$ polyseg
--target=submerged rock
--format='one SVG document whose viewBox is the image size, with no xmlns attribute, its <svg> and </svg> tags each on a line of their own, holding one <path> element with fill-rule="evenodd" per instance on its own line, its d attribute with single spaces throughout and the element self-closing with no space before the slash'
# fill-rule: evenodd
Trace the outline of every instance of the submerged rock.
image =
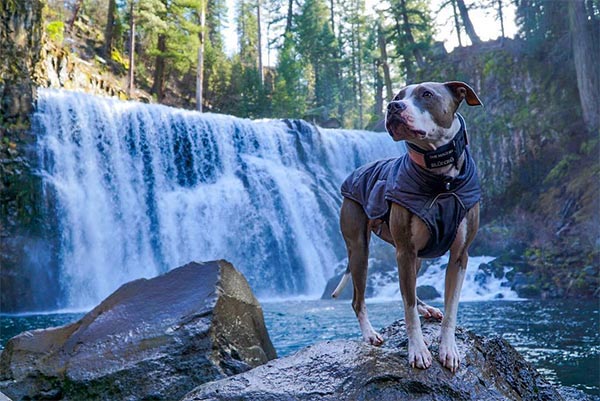
<svg viewBox="0 0 600 401">
<path fill-rule="evenodd" d="M 178 399 L 199 384 L 248 370 L 277 357 L 264 324 L 262 309 L 252 292 L 246 280 L 232 265 L 224 260 L 204 263 L 190 263 L 153 279 L 141 279 L 125 284 L 79 321 L 62 327 L 25 332 L 9 341 L 0 358 L 0 390 L 13 399 L 114 400 L 171 400 Z"/>
<path fill-rule="evenodd" d="M 293 355 L 273 361 L 247 372 L 218 381 L 204 384 L 185 396 L 182 401 L 288 401 L 347 401 L 446 400 L 562 400 L 560 394 L 505 340 L 498 338 L 483 338 L 463 329 L 457 329 L 457 345 L 462 358 L 461 367 L 454 375 L 437 361 L 440 323 L 425 320 L 423 327 L 425 341 L 429 343 L 434 359 L 433 366 L 426 370 L 412 369 L 407 362 L 407 341 L 404 322 L 398 321 L 381 332 L 386 341 L 382 347 L 375 347 L 362 342 L 344 340 L 319 343 L 304 349 Z"/>
<path fill-rule="evenodd" d="M 416 288 L 416 292 L 417 296 L 418 297 L 422 300 L 433 300 L 441 297 L 441 295 L 436 289 L 436 288 L 430 285 L 422 285 L 424 286 L 419 286 Z"/>
</svg>

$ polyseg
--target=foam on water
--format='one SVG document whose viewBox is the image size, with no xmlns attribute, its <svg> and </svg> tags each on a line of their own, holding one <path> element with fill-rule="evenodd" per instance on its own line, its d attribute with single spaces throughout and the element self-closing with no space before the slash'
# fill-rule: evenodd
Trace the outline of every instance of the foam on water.
<svg viewBox="0 0 600 401">
<path fill-rule="evenodd" d="M 494 260 L 494 257 L 484 256 L 477 256 L 473 257 L 469 257 L 467 270 L 462 288 L 460 302 L 499 300 L 520 300 L 516 292 L 510 289 L 510 283 L 506 277 L 496 278 L 490 275 L 481 274 L 479 270 L 479 265 L 489 263 Z M 423 274 L 418 277 L 417 282 L 417 286 L 432 286 L 443 296 L 444 292 L 445 274 L 446 270 L 445 267 L 448 262 L 448 254 L 446 256 L 439 258 L 429 265 Z M 373 300 L 385 302 L 390 300 L 401 299 L 398 281 L 398 277 L 397 274 L 385 275 L 375 279 L 379 281 Z M 438 299 L 442 301 L 443 297 Z"/>
</svg>

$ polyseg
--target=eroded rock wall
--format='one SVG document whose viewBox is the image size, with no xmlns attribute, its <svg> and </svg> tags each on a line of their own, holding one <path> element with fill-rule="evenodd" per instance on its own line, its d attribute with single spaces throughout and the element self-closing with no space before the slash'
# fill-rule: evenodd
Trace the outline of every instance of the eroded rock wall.
<svg viewBox="0 0 600 401">
<path fill-rule="evenodd" d="M 39 270 L 38 266 L 51 266 L 53 257 L 52 246 L 47 231 L 52 222 L 44 217 L 45 203 L 42 191 L 41 179 L 37 173 L 38 159 L 35 148 L 35 137 L 32 131 L 30 118 L 34 108 L 37 86 L 44 81 L 40 72 L 43 37 L 43 23 L 42 16 L 44 0 L 7 0 L 2 2 L 2 9 L 0 13 L 0 52 L 2 60 L 0 64 L 0 282 L 0 311 L 5 312 L 21 309 L 34 309 L 40 305 L 50 308 L 56 307 L 53 302 L 58 288 L 54 269 L 50 268 Z"/>
</svg>

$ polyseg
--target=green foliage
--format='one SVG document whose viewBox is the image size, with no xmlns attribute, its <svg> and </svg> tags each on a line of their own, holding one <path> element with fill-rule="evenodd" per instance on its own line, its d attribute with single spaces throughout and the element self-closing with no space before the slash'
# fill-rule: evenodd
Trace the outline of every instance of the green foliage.
<svg viewBox="0 0 600 401">
<path fill-rule="evenodd" d="M 303 116 L 306 111 L 306 104 L 305 100 L 308 94 L 307 81 L 305 78 L 305 69 L 298 53 L 291 33 L 285 35 L 284 41 L 279 54 L 279 61 L 276 72 L 275 85 L 275 89 L 273 97 L 273 107 L 274 115 L 285 116 L 299 118 Z"/>
<path fill-rule="evenodd" d="M 307 110 L 319 110 L 309 118 L 319 122 L 334 117 L 349 127 L 364 127 L 367 121 L 380 118 L 382 103 L 378 103 L 379 112 L 373 112 L 375 82 L 381 78 L 372 72 L 381 64 L 377 40 L 371 35 L 376 19 L 384 22 L 388 36 L 392 37 L 392 18 L 372 17 L 365 10 L 365 0 L 308 0 L 301 2 L 282 0 L 261 0 L 262 18 L 262 44 L 271 47 L 271 54 L 277 54 L 276 64 L 266 65 L 262 72 L 258 70 L 258 25 L 256 0 L 235 0 L 238 48 L 234 55 L 225 54 L 222 32 L 227 23 L 226 0 L 120 0 L 114 14 L 112 48 L 109 59 L 113 73 L 122 74 L 128 69 L 130 24 L 132 17 L 135 22 L 135 87 L 151 92 L 157 101 L 185 107 L 193 107 L 200 32 L 199 11 L 204 2 L 207 10 L 204 47 L 203 102 L 206 109 L 246 117 L 308 117 Z M 421 0 L 406 0 L 413 40 L 410 45 L 401 38 L 389 43 L 390 65 L 394 59 L 403 61 L 407 67 L 394 69 L 393 82 L 400 83 L 408 68 L 416 64 L 416 54 L 424 54 L 429 45 L 433 25 L 425 2 Z M 75 28 L 93 33 L 84 52 L 105 47 L 101 42 L 108 16 L 108 8 L 105 2 L 84 0 L 79 15 L 84 24 Z M 50 15 L 64 24 L 72 17 L 73 8 L 58 0 L 49 0 Z M 390 16 L 395 5 L 404 0 L 389 0 Z"/>
<path fill-rule="evenodd" d="M 600 139 L 596 137 L 583 142 L 580 147 L 580 151 L 583 155 L 588 156 L 592 155 L 593 153 L 598 151 L 598 147 L 600 143 Z"/>
<path fill-rule="evenodd" d="M 129 66 L 129 62 L 124 56 L 118 49 L 113 48 L 111 52 L 111 60 L 121 66 L 126 70 Z"/>
<path fill-rule="evenodd" d="M 46 31 L 50 39 L 54 42 L 59 44 L 63 42 L 64 38 L 64 31 L 65 27 L 63 21 L 53 21 L 48 23 L 46 27 Z"/>
<path fill-rule="evenodd" d="M 564 178 L 572 167 L 572 164 L 579 161 L 579 157 L 573 154 L 567 154 L 564 158 L 559 161 L 556 165 L 548 174 L 545 180 L 544 179 L 544 184 L 551 184 Z"/>
<path fill-rule="evenodd" d="M 331 29 L 328 10 L 324 0 L 307 0 L 303 5 L 300 13 L 295 20 L 298 40 L 296 44 L 299 54 L 310 62 L 314 75 L 314 107 L 330 107 L 335 105 L 338 85 L 337 72 L 339 67 L 335 56 L 337 49 L 336 39 Z"/>
</svg>

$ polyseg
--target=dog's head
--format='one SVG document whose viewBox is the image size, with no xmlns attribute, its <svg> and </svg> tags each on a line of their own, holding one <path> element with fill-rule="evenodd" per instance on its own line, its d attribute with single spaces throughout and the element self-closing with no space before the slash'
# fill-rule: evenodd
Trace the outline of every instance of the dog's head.
<svg viewBox="0 0 600 401">
<path fill-rule="evenodd" d="M 387 107 L 386 118 L 386 129 L 395 141 L 405 140 L 420 143 L 426 142 L 435 143 L 448 137 L 452 130 L 455 123 L 455 114 L 463 99 L 469 106 L 482 105 L 482 103 L 472 88 L 463 82 L 453 81 L 452 82 L 440 83 L 431 82 L 409 85 L 400 90 Z"/>
</svg>

